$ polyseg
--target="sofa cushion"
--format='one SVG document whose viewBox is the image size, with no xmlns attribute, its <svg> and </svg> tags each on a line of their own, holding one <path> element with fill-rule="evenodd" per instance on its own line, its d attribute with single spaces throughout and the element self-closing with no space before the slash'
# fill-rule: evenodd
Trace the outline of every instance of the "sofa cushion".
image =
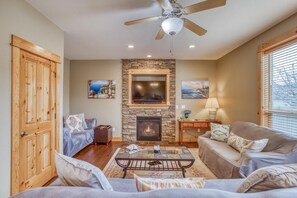
<svg viewBox="0 0 297 198">
<path fill-rule="evenodd" d="M 214 152 L 221 157 L 222 157 L 233 163 L 235 163 L 239 160 L 241 156 L 239 152 L 234 149 L 227 144 L 222 142 L 219 142 L 214 140 L 208 139 L 210 138 L 201 138 L 201 140 L 203 139 L 203 144 L 209 148 L 212 152 Z M 201 146 L 202 148 L 202 145 Z"/>
<path fill-rule="evenodd" d="M 279 153 L 284 153 L 284 154 L 292 152 L 292 150 L 296 147 L 297 143 L 297 139 L 292 137 L 288 137 L 282 133 L 265 127 L 259 126 L 253 123 L 247 122 L 237 121 L 239 122 L 234 122 L 231 126 L 231 131 L 235 134 L 246 139 L 254 140 L 265 139 L 269 139 L 267 146 L 262 150 L 265 152 L 276 151 Z"/>
<path fill-rule="evenodd" d="M 244 180 L 245 179 L 207 179 L 209 180 L 205 180 L 204 190 L 205 189 L 214 189 L 227 191 L 232 192 L 236 192 L 240 185 Z"/>
<path fill-rule="evenodd" d="M 230 192 L 236 192 L 240 185 L 244 180 L 245 179 L 208 179 L 210 180 L 205 180 L 204 190 L 205 189 L 213 189 L 222 190 Z M 131 179 L 113 178 L 108 178 L 109 183 L 110 183 L 113 188 L 114 191 L 123 192 L 137 192 L 136 184 L 135 183 L 135 179 Z M 50 186 L 65 186 L 58 177 L 57 179 L 50 184 Z"/>
<path fill-rule="evenodd" d="M 212 123 L 210 124 L 211 128 L 211 137 L 209 137 L 213 140 L 219 141 L 222 142 L 227 142 L 227 140 L 229 136 L 230 126 L 228 125 L 218 124 Z"/>
<path fill-rule="evenodd" d="M 90 118 L 92 119 L 85 119 L 86 127 L 85 129 L 94 129 L 95 128 L 97 124 L 97 120 L 94 118 Z"/>
<path fill-rule="evenodd" d="M 75 186 L 79 186 L 97 188 L 105 190 L 113 190 L 112 186 L 109 183 L 107 179 L 103 173 L 99 168 L 92 165 L 84 161 L 65 156 L 56 152 L 55 157 L 55 161 L 58 175 L 60 179 L 64 185 Z"/>
<path fill-rule="evenodd" d="M 35 188 L 29 189 L 18 194 L 12 197 L 15 198 L 57 198 L 65 197 L 86 198 L 292 198 L 296 196 L 297 192 L 297 188 L 282 189 L 278 189 L 264 192 L 249 194 L 236 193 L 213 189 L 172 189 L 156 190 L 144 192 L 127 193 L 112 191 L 104 191 L 96 189 L 83 187 L 41 187 L 39 188 Z M 228 185 L 228 183 L 225 184 Z"/>
<path fill-rule="evenodd" d="M 135 175 L 136 183 L 136 185 L 138 192 L 143 192 L 147 191 L 160 189 L 179 188 L 185 188 L 196 189 L 203 188 L 204 186 L 204 178 L 200 177 L 192 178 L 187 178 L 169 179 L 151 178 L 147 178 L 139 177 Z"/>
<path fill-rule="evenodd" d="M 113 178 L 108 178 L 108 180 L 114 191 L 123 192 L 137 192 L 137 189 L 135 183 L 135 179 L 131 179 Z M 65 185 L 60 179 L 59 177 L 50 184 L 50 186 L 65 186 Z M 221 186 L 215 182 L 210 182 L 209 186 L 211 187 L 209 188 L 216 186 L 214 187 L 218 187 L 218 189 L 222 188 L 224 186 Z M 228 189 L 232 189 L 233 190 L 234 182 L 229 182 Z M 238 187 L 240 183 L 239 183 L 234 191 L 232 191 L 230 192 L 235 192 L 235 191 Z M 232 188 L 229 186 L 232 185 Z M 214 183 L 214 185 L 211 184 Z M 227 187 L 226 185 L 225 187 Z"/>
<path fill-rule="evenodd" d="M 135 183 L 135 179 L 130 179 L 114 178 L 108 178 L 108 180 L 110 183 L 114 190 L 114 191 L 123 192 L 137 192 L 136 184 Z"/>
<path fill-rule="evenodd" d="M 200 158 L 207 167 L 219 178 L 240 178 L 239 171 L 240 163 L 239 161 L 240 157 L 240 153 L 228 145 L 228 144 L 216 141 L 209 138 L 199 136 L 198 140 L 199 148 L 199 156 Z"/>
<path fill-rule="evenodd" d="M 247 177 L 243 183 L 240 186 L 237 191 L 237 192 L 241 193 L 250 192 L 258 192 L 270 190 L 280 188 L 284 188 L 297 187 L 297 164 L 291 164 L 289 165 L 277 165 L 261 168 L 257 170 Z"/>
<path fill-rule="evenodd" d="M 254 152 L 260 152 L 264 149 L 268 142 L 268 139 L 254 140 L 249 140 L 238 136 L 231 132 L 227 142 L 228 144 L 229 145 L 238 151 L 242 153 L 243 152 L 249 151 Z"/>
</svg>

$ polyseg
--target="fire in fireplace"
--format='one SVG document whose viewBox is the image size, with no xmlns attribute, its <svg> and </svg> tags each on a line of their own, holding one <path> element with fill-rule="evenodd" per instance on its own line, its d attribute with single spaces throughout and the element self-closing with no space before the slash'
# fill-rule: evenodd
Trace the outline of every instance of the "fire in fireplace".
<svg viewBox="0 0 297 198">
<path fill-rule="evenodd" d="M 138 116 L 137 119 L 137 141 L 161 141 L 162 122 L 162 121 L 161 117 L 142 117 Z"/>
</svg>

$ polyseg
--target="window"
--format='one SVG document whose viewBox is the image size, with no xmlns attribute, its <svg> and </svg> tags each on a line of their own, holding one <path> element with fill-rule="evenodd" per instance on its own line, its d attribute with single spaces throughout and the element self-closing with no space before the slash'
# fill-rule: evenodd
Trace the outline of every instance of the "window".
<svg viewBox="0 0 297 198">
<path fill-rule="evenodd" d="M 297 36 L 296 29 L 295 29 L 271 41 L 260 46 L 259 54 L 260 54 L 260 93 L 261 98 L 260 113 L 260 124 L 285 133 L 293 137 L 297 137 Z"/>
</svg>

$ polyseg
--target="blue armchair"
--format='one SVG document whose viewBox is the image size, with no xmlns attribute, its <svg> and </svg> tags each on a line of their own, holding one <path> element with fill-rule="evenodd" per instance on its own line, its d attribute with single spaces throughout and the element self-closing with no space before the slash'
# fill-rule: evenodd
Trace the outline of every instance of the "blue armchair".
<svg viewBox="0 0 297 198">
<path fill-rule="evenodd" d="M 90 119 L 85 119 L 87 126 L 87 128 L 82 131 L 70 133 L 70 129 L 68 128 L 63 128 L 63 151 L 64 155 L 66 155 L 72 157 L 84 148 L 90 144 L 93 143 L 94 135 L 94 128 L 95 128 L 97 124 L 97 120 L 94 118 Z"/>
</svg>

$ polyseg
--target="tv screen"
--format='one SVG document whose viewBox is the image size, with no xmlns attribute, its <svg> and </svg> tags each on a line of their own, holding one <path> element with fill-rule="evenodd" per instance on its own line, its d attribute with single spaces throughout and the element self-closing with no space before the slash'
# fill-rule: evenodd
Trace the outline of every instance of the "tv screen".
<svg viewBox="0 0 297 198">
<path fill-rule="evenodd" d="M 132 91 L 131 89 L 132 95 L 132 103 L 135 104 L 162 104 L 166 103 L 166 76 L 161 75 L 163 76 L 152 75 L 148 76 L 149 75 L 136 75 L 132 77 Z"/>
</svg>

